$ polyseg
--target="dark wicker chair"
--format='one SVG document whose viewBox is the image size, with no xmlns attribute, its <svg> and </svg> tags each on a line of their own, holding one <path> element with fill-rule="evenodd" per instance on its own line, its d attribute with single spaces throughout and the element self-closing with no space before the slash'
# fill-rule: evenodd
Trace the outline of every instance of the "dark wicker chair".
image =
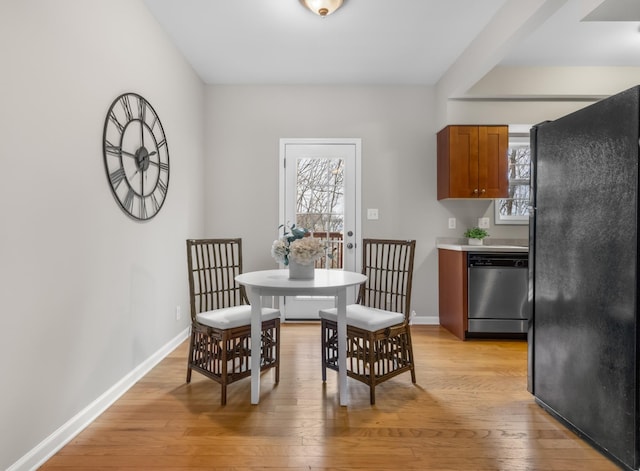
<svg viewBox="0 0 640 471">
<path fill-rule="evenodd" d="M 347 306 L 347 375 L 370 386 L 370 402 L 375 405 L 375 386 L 403 372 L 410 371 L 412 382 L 416 382 L 412 344 L 409 324 L 412 280 L 415 246 L 415 240 L 407 241 L 364 239 L 363 244 L 363 272 L 368 278 L 360 287 L 357 303 Z M 337 312 L 335 308 L 320 311 L 322 335 L 322 379 L 326 382 L 326 368 L 338 371 L 337 318 Z"/>
<path fill-rule="evenodd" d="M 244 288 L 235 281 L 235 276 L 242 273 L 242 248 L 241 239 L 206 239 L 204 240 L 186 240 L 187 252 L 192 328 L 186 382 L 190 383 L 192 370 L 197 371 L 221 384 L 221 404 L 225 406 L 227 397 L 227 385 L 251 375 L 251 349 L 254 345 L 251 340 L 251 308 L 247 300 Z M 275 382 L 279 382 L 280 334 L 280 310 L 263 308 L 262 313 L 262 334 L 259 346 L 261 350 L 261 371 L 275 367 Z"/>
</svg>

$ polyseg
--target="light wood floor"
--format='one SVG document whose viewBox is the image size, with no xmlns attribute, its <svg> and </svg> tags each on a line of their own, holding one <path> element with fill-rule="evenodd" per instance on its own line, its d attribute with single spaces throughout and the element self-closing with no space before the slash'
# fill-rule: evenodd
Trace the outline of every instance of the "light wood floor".
<svg viewBox="0 0 640 471">
<path fill-rule="evenodd" d="M 229 471 L 268 470 L 389 470 L 412 469 L 437 471 L 454 470 L 521 470 L 604 471 L 619 469 L 540 408 L 526 390 L 526 341 L 459 341 L 439 326 L 413 326 L 413 332 L 417 366 L 417 385 L 412 385 L 409 374 L 400 375 L 377 388 L 375 406 L 370 405 L 367 387 L 350 379 L 350 406 L 338 406 L 336 373 L 329 370 L 327 384 L 321 383 L 319 324 L 284 324 L 280 384 L 274 385 L 272 371 L 262 375 L 260 405 L 250 406 L 250 379 L 229 385 L 227 407 L 219 406 L 219 384 L 194 372 L 191 385 L 185 383 L 187 343 L 180 346 L 102 415 L 43 466 L 43 470 L 77 469 L 92 470 L 225 470 Z"/>
</svg>

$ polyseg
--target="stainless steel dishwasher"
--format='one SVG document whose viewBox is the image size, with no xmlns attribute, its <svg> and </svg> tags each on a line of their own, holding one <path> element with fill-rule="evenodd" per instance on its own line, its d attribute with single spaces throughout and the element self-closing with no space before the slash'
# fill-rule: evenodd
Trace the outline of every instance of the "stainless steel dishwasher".
<svg viewBox="0 0 640 471">
<path fill-rule="evenodd" d="M 528 285 L 528 253 L 480 253 L 470 252 L 467 259 L 468 273 L 468 333 L 479 333 L 521 334 L 527 332 L 528 322 L 528 309 L 527 305 Z"/>
</svg>

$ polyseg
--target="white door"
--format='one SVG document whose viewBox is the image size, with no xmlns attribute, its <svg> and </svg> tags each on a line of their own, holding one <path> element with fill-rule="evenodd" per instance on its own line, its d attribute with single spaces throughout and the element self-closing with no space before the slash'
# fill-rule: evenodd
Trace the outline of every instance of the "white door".
<svg viewBox="0 0 640 471">
<path fill-rule="evenodd" d="M 316 267 L 360 272 L 360 139 L 280 139 L 280 220 L 288 226 L 292 224 L 310 230 L 315 237 L 326 238 L 331 256 L 316 263 Z M 280 308 L 285 319 L 291 320 L 304 319 L 318 319 L 318 309 L 333 307 L 334 297 L 297 297 L 280 298 Z M 349 292 L 348 302 L 355 302 L 355 288 Z"/>
</svg>

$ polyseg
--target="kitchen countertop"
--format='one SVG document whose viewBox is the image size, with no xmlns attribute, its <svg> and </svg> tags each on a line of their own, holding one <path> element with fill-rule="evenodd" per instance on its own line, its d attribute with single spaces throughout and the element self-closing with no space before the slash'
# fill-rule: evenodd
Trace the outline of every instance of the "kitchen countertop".
<svg viewBox="0 0 640 471">
<path fill-rule="evenodd" d="M 468 245 L 467 238 L 443 238 L 436 238 L 436 247 L 439 249 L 444 249 L 457 251 L 474 252 L 522 252 L 527 253 L 529 250 L 527 239 L 500 239 L 488 237 L 483 240 L 483 245 Z"/>
</svg>

